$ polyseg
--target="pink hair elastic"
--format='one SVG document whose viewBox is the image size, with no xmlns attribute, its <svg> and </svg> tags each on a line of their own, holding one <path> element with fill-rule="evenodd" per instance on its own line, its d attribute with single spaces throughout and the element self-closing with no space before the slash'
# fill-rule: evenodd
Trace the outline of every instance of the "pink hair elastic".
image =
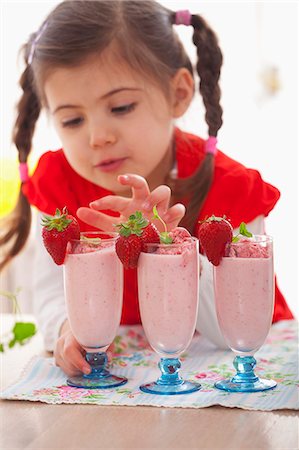
<svg viewBox="0 0 299 450">
<path fill-rule="evenodd" d="M 27 162 L 24 162 L 19 164 L 19 169 L 20 179 L 22 183 L 27 182 L 29 179 L 28 166 Z"/>
<path fill-rule="evenodd" d="M 205 152 L 208 153 L 209 153 L 215 156 L 217 154 L 217 150 L 216 146 L 217 142 L 217 138 L 213 136 L 209 136 L 205 143 Z"/>
<path fill-rule="evenodd" d="M 180 10 L 176 12 L 175 17 L 175 24 L 178 25 L 184 25 L 189 26 L 191 23 L 191 18 L 192 16 L 189 10 Z"/>
</svg>

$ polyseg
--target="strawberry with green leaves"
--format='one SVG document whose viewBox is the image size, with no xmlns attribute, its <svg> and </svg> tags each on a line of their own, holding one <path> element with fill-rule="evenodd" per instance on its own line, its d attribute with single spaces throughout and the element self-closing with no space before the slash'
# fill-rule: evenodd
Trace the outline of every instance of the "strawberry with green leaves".
<svg viewBox="0 0 299 450">
<path fill-rule="evenodd" d="M 116 253 L 123 264 L 125 268 L 136 268 L 138 264 L 138 260 L 141 252 L 147 252 L 146 244 L 164 244 L 181 243 L 188 239 L 190 239 L 191 235 L 185 228 L 179 227 L 174 228 L 172 231 L 168 232 L 166 224 L 159 215 L 159 214 L 155 205 L 153 208 L 153 219 L 159 220 L 162 224 L 165 231 L 159 232 L 154 224 L 145 218 L 140 211 L 130 216 L 127 222 L 115 226 L 117 227 L 120 235 L 116 242 Z"/>
<path fill-rule="evenodd" d="M 57 208 L 54 216 L 44 216 L 42 220 L 42 236 L 45 248 L 51 256 L 54 261 L 57 265 L 62 265 L 65 259 L 67 244 L 71 239 L 80 239 L 80 230 L 78 222 L 72 215 L 69 214 L 65 206 L 62 211 L 62 212 Z"/>
<path fill-rule="evenodd" d="M 137 213 L 131 215 L 127 221 L 116 226 L 120 235 L 116 242 L 116 253 L 126 269 L 131 268 L 137 268 L 138 260 L 140 254 L 145 248 L 145 244 L 150 243 L 160 243 L 160 236 L 158 231 L 154 224 L 150 222 L 144 217 L 140 211 L 135 212 Z"/>
</svg>

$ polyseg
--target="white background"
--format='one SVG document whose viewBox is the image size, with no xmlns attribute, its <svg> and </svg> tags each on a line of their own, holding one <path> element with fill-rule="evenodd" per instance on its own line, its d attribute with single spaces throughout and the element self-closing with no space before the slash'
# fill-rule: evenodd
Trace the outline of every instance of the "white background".
<svg viewBox="0 0 299 450">
<path fill-rule="evenodd" d="M 248 166 L 259 170 L 265 180 L 278 187 L 281 192 L 281 199 L 266 221 L 267 233 L 273 235 L 275 242 L 275 262 L 279 285 L 294 313 L 298 316 L 298 256 L 298 109 L 298 2 L 211 1 L 185 1 L 160 1 L 173 10 L 189 8 L 191 12 L 203 15 L 217 33 L 224 56 L 224 62 L 221 79 L 222 95 L 222 104 L 224 111 L 224 123 L 218 138 L 219 149 Z M 10 142 L 11 132 L 14 116 L 14 107 L 20 93 L 17 84 L 22 68 L 21 62 L 17 62 L 18 50 L 32 32 L 36 31 L 47 14 L 58 1 L 1 1 L 1 98 L 0 102 L 1 132 L 1 157 L 15 156 L 16 152 Z M 47 119 L 44 115 L 39 121 L 35 137 L 31 160 L 35 160 L 45 150 L 58 148 L 60 145 Z M 201 100 L 196 96 L 190 111 L 179 123 L 182 128 L 205 137 L 206 131 Z M 192 29 L 184 27 L 176 27 L 193 61 L 195 60 L 195 50 L 191 38 Z M 274 71 L 276 75 L 274 79 L 268 76 Z M 278 90 L 271 91 L 273 84 Z M 17 271 L 17 261 L 13 270 Z"/>
</svg>

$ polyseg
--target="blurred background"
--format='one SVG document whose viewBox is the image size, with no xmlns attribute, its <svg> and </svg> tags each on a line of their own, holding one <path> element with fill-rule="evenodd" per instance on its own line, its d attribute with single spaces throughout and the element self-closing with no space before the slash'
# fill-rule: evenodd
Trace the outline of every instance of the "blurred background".
<svg viewBox="0 0 299 450">
<path fill-rule="evenodd" d="M 281 192 L 281 199 L 266 221 L 266 229 L 275 239 L 275 267 L 279 285 L 295 315 L 299 317 L 298 298 L 298 100 L 298 3 L 293 1 L 231 1 L 170 1 L 164 0 L 160 2 L 172 10 L 189 9 L 193 14 L 200 13 L 217 33 L 224 57 L 224 63 L 221 78 L 223 116 L 224 122 L 218 138 L 218 147 L 228 155 L 251 168 L 259 170 L 266 181 L 276 186 Z M 19 187 L 17 153 L 11 142 L 11 133 L 15 115 L 15 106 L 20 94 L 18 80 L 22 70 L 22 62 L 18 58 L 18 51 L 31 33 L 37 30 L 48 13 L 58 2 L 54 1 L 25 1 L 1 0 L 1 81 L 0 85 L 1 151 L 0 185 L 1 189 L 0 216 L 7 214 L 14 205 Z M 21 308 L 25 313 L 31 309 L 31 281 L 30 262 L 34 246 L 31 238 L 22 254 L 17 257 L 1 277 L 1 289 L 15 290 L 21 287 L 20 298 Z M 60 144 L 46 115 L 42 115 L 37 126 L 29 163 L 32 171 L 40 154 L 46 150 L 59 148 Z M 200 97 L 196 95 L 188 114 L 177 123 L 184 130 L 206 137 L 207 131 L 204 120 L 204 110 Z M 195 62 L 195 50 L 192 40 L 192 28 L 178 26 L 177 30 L 191 58 Z M 1 301 L 0 307 L 6 309 L 5 301 Z"/>
</svg>

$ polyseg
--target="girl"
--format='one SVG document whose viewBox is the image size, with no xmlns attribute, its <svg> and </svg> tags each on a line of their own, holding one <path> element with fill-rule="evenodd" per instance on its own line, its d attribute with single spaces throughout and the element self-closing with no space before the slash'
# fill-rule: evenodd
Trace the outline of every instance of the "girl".
<svg viewBox="0 0 299 450">
<path fill-rule="evenodd" d="M 222 57 L 215 34 L 201 16 L 184 11 L 173 12 L 153 1 L 103 0 L 99 1 L 67 1 L 58 5 L 24 47 L 25 68 L 20 81 L 23 92 L 14 129 L 14 142 L 19 152 L 20 170 L 22 184 L 18 203 L 9 223 L 9 231 L 0 239 L 9 249 L 2 267 L 22 249 L 28 236 L 30 225 L 30 205 L 34 205 L 41 213 L 53 214 L 56 208 L 67 206 L 70 213 L 78 217 L 82 231 L 95 227 L 108 229 L 137 209 L 148 215 L 155 203 L 170 229 L 179 222 L 196 235 L 198 221 L 212 214 L 229 217 L 235 229 L 244 220 L 253 233 L 264 233 L 264 218 L 273 208 L 279 197 L 278 189 L 263 181 L 258 171 L 247 168 L 216 150 L 216 136 L 222 124 L 219 81 Z M 83 351 L 72 335 L 66 319 L 61 267 L 55 266 L 42 246 L 39 228 L 36 238 L 35 312 L 45 337 L 46 349 L 54 351 L 56 362 L 68 374 L 90 371 L 82 355 Z M 209 137 L 205 140 L 177 129 L 173 123 L 186 112 L 192 99 L 195 87 L 192 65 L 175 32 L 175 26 L 181 24 L 192 27 L 198 59 L 196 69 L 200 80 L 199 89 L 205 106 Z M 43 106 L 54 121 L 63 149 L 43 154 L 32 177 L 28 177 L 27 162 L 36 121 Z M 197 329 L 219 347 L 224 345 L 215 314 L 211 264 L 202 256 L 201 290 Z M 136 270 L 128 270 L 125 274 L 125 286 L 122 324 L 140 323 L 136 283 Z M 274 321 L 292 317 L 283 297 L 276 286 Z"/>
</svg>

